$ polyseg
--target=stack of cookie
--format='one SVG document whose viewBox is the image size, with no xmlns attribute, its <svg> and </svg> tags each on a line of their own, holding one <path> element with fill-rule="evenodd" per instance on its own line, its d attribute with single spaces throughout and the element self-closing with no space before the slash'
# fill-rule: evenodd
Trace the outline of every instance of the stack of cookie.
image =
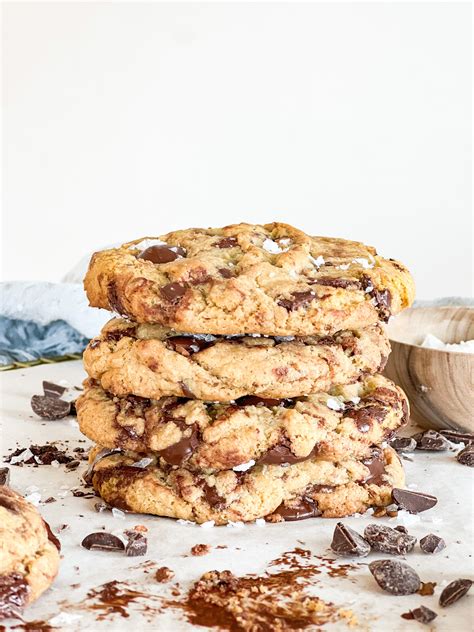
<svg viewBox="0 0 474 632">
<path fill-rule="evenodd" d="M 89 378 L 76 407 L 82 432 L 98 444 L 91 452 L 89 476 L 94 488 L 108 504 L 122 509 L 203 522 L 252 521 L 259 518 L 275 521 L 300 519 L 312 516 L 338 517 L 391 503 L 391 488 L 404 486 L 403 468 L 395 452 L 384 443 L 407 421 L 408 405 L 402 390 L 380 374 L 390 350 L 383 322 L 412 303 L 414 291 L 412 277 L 402 264 L 379 257 L 373 248 L 348 240 L 311 237 L 286 224 L 234 225 L 219 229 L 192 229 L 173 232 L 159 238 L 142 239 L 93 255 L 84 283 L 91 305 L 118 313 L 89 344 L 83 359 Z"/>
</svg>

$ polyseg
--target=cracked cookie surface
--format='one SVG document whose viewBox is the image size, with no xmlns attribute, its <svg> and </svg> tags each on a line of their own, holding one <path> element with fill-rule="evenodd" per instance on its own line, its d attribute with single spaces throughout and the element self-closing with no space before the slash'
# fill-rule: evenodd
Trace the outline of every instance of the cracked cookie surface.
<svg viewBox="0 0 474 632">
<path fill-rule="evenodd" d="M 326 391 L 337 385 L 353 382 L 363 375 L 381 371 L 390 352 L 390 344 L 382 326 L 376 325 L 357 332 L 340 332 L 332 336 L 318 337 L 266 337 L 260 336 L 218 337 L 210 335 L 184 335 L 160 326 L 146 324 L 136 325 L 124 319 L 114 319 L 105 325 L 99 337 L 93 339 L 84 353 L 84 366 L 89 376 L 99 382 L 105 390 L 119 396 L 131 394 L 156 399 L 167 396 L 185 396 L 210 401 L 229 401 L 248 395 L 255 395 L 266 398 L 296 397 L 320 391 Z"/>
<path fill-rule="evenodd" d="M 52 583 L 58 571 L 59 563 L 58 541 L 52 533 L 36 508 L 17 493 L 5 486 L 0 486 L 0 618 L 18 616 L 21 612 L 22 608 L 38 598 Z"/>
<path fill-rule="evenodd" d="M 119 448 L 144 454 L 151 451 L 162 459 L 163 464 L 180 465 L 192 470 L 217 471 L 241 466 L 253 461 L 263 463 L 291 463 L 307 459 L 314 455 L 335 458 L 365 455 L 373 445 L 388 439 L 408 420 L 408 403 L 403 391 L 392 382 L 380 375 L 367 377 L 356 384 L 336 388 L 332 391 L 294 399 L 264 399 L 250 396 L 225 404 L 169 397 L 157 401 L 131 396 L 123 398 L 113 397 L 91 381 L 85 381 L 85 390 L 76 403 L 78 419 L 81 431 L 96 443 L 110 449 Z"/>
<path fill-rule="evenodd" d="M 139 323 L 155 323 L 185 332 L 215 334 L 256 333 L 274 335 L 299 335 L 330 334 L 344 330 L 355 330 L 386 320 L 412 303 L 414 296 L 414 286 L 412 276 L 401 263 L 378 256 L 375 249 L 358 242 L 334 238 L 312 237 L 286 224 L 273 223 L 264 225 L 237 224 L 217 229 L 191 229 L 172 232 L 158 238 L 139 239 L 117 248 L 97 252 L 93 255 L 84 282 L 91 306 L 108 309 Z"/>
<path fill-rule="evenodd" d="M 120 509 L 188 520 L 200 523 L 212 520 L 217 524 L 224 524 L 230 521 L 250 521 L 267 516 L 271 521 L 300 519 L 304 517 L 341 517 L 355 513 L 361 513 L 370 507 L 390 505 L 392 487 L 404 487 L 404 472 L 397 454 L 390 448 L 375 448 L 365 460 L 347 459 L 334 462 L 317 458 L 285 467 L 278 465 L 258 465 L 245 472 L 224 471 L 214 474 L 195 473 L 183 468 L 162 467 L 158 464 L 155 456 L 149 454 L 145 462 L 135 453 L 104 454 L 99 446 L 92 450 L 90 457 L 93 469 L 91 476 L 94 488 L 107 503 Z"/>
</svg>

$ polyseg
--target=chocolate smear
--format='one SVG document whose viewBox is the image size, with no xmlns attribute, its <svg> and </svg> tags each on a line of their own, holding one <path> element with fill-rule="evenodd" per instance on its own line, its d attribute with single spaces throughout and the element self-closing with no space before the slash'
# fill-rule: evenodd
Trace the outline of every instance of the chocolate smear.
<svg viewBox="0 0 474 632">
<path fill-rule="evenodd" d="M 10 482 L 10 471 L 8 467 L 3 467 L 1 468 L 0 469 L 0 486 L 9 486 Z"/>
<path fill-rule="evenodd" d="M 389 443 L 390 447 L 391 447 L 398 452 L 412 452 L 417 448 L 417 443 L 415 439 L 411 437 L 394 437 Z"/>
<path fill-rule="evenodd" d="M 395 595 L 407 595 L 416 593 L 419 589 L 421 583 L 418 575 L 407 563 L 397 560 L 379 560 L 369 563 L 369 570 L 380 587 L 385 591 Z"/>
<path fill-rule="evenodd" d="M 305 496 L 289 503 L 283 503 L 275 509 L 274 515 L 275 514 L 279 515 L 284 521 L 297 521 L 314 517 L 317 517 L 321 515 L 321 511 L 319 510 L 317 502 L 309 497 Z"/>
<path fill-rule="evenodd" d="M 469 444 L 456 455 L 456 458 L 458 462 L 469 467 L 474 467 L 474 444 Z"/>
<path fill-rule="evenodd" d="M 444 539 L 434 534 L 429 534 L 420 539 L 420 547 L 423 552 L 429 554 L 434 554 L 440 552 L 446 548 L 446 544 Z"/>
<path fill-rule="evenodd" d="M 142 533 L 135 531 L 127 531 L 126 535 L 128 539 L 127 543 L 125 546 L 125 552 L 126 556 L 131 557 L 142 556 L 147 553 L 147 539 Z"/>
<path fill-rule="evenodd" d="M 392 489 L 392 501 L 401 509 L 407 510 L 410 513 L 416 514 L 432 508 L 437 504 L 437 498 L 434 496 L 420 492 L 397 488 Z"/>
<path fill-rule="evenodd" d="M 88 535 L 84 538 L 81 544 L 83 547 L 89 550 L 116 551 L 124 550 L 125 546 L 122 540 L 116 536 L 112 534 L 104 532 L 96 532 Z"/>
<path fill-rule="evenodd" d="M 341 522 L 338 522 L 335 528 L 331 545 L 331 549 L 337 554 L 341 556 L 353 556 L 364 557 L 368 555 L 371 549 L 369 543 L 358 533 Z"/>
<path fill-rule="evenodd" d="M 44 395 L 48 397 L 60 397 L 66 392 L 66 388 L 60 385 L 48 381 L 44 381 L 42 383 Z"/>
<path fill-rule="evenodd" d="M 179 302 L 186 292 L 186 286 L 180 283 L 176 282 L 172 282 L 160 288 L 160 291 L 163 297 L 168 301 L 172 303 L 176 303 Z"/>
<path fill-rule="evenodd" d="M 402 613 L 401 617 L 407 620 L 415 620 L 420 623 L 427 624 L 434 620 L 438 615 L 436 613 L 423 605 L 415 609 L 411 610 L 407 613 Z"/>
<path fill-rule="evenodd" d="M 364 537 L 373 549 L 380 552 L 396 555 L 404 555 L 412 551 L 417 541 L 416 537 L 410 535 L 391 528 L 385 525 L 380 524 L 369 524 L 364 531 Z"/>
<path fill-rule="evenodd" d="M 308 291 L 298 292 L 294 292 L 291 294 L 291 298 L 287 299 L 281 298 L 277 303 L 279 306 L 284 307 L 288 311 L 295 311 L 300 308 L 305 307 L 311 302 L 318 298 L 315 292 L 311 290 Z"/>
<path fill-rule="evenodd" d="M 29 587 L 23 576 L 18 573 L 0 574 L 0 618 L 20 617 L 21 612 L 27 601 L 29 592 Z"/>
<path fill-rule="evenodd" d="M 139 254 L 137 258 L 157 264 L 169 263 L 179 258 L 182 258 L 186 256 L 186 250 L 178 246 L 155 245 L 146 249 Z"/>
<path fill-rule="evenodd" d="M 197 425 L 195 424 L 189 427 L 191 431 L 190 437 L 184 437 L 176 443 L 162 450 L 158 451 L 158 453 L 168 464 L 180 466 L 189 459 L 199 444 L 199 433 Z"/>
<path fill-rule="evenodd" d="M 31 408 L 37 415 L 43 419 L 50 420 L 58 420 L 64 418 L 70 414 L 71 408 L 71 402 L 68 402 L 61 399 L 56 395 L 52 397 L 48 396 L 33 395 L 31 399 Z"/>
<path fill-rule="evenodd" d="M 452 605 L 465 596 L 470 589 L 472 585 L 472 581 L 468 579 L 459 579 L 455 580 L 446 586 L 442 592 L 439 599 L 439 605 L 444 608 Z"/>
<path fill-rule="evenodd" d="M 432 430 L 428 430 L 421 433 L 414 434 L 412 438 L 416 441 L 416 449 L 420 450 L 429 451 L 446 451 L 449 447 L 449 441 L 442 435 L 436 431 Z"/>
</svg>

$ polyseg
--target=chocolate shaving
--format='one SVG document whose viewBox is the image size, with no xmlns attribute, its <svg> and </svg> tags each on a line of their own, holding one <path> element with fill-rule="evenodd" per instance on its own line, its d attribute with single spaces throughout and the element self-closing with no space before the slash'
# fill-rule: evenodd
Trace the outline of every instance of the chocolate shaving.
<svg viewBox="0 0 474 632">
<path fill-rule="evenodd" d="M 390 447 L 391 447 L 398 452 L 413 452 L 417 446 L 416 440 L 411 437 L 394 437 L 389 443 Z"/>
<path fill-rule="evenodd" d="M 22 611 L 28 599 L 29 591 L 29 587 L 23 576 L 18 573 L 0 574 L 0 618 L 20 617 Z"/>
<path fill-rule="evenodd" d="M 464 444 L 474 443 L 474 434 L 472 433 L 454 430 L 448 429 L 444 430 L 440 430 L 439 432 L 452 443 L 466 443 Z"/>
<path fill-rule="evenodd" d="M 126 556 L 131 557 L 142 556 L 147 553 L 147 539 L 142 533 L 135 531 L 127 531 L 126 534 L 128 541 L 125 547 L 125 552 Z"/>
</svg>

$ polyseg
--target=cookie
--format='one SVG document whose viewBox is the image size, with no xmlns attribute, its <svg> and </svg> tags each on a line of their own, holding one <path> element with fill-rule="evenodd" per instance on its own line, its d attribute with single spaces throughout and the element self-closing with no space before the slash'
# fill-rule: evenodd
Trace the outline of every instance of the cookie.
<svg viewBox="0 0 474 632">
<path fill-rule="evenodd" d="M 97 446 L 89 456 L 93 464 L 92 481 L 94 488 L 108 504 L 124 510 L 188 520 L 200 523 L 212 520 L 217 524 L 224 524 L 230 521 L 252 521 L 263 516 L 273 521 L 301 519 L 316 516 L 335 518 L 365 511 L 369 507 L 390 505 L 392 488 L 404 486 L 404 472 L 396 452 L 389 448 L 384 449 L 374 448 L 370 456 L 363 460 L 349 459 L 333 461 L 316 458 L 285 467 L 280 465 L 257 465 L 246 472 L 222 471 L 216 474 L 193 473 L 187 469 L 160 466 L 152 453 L 143 461 L 137 453 L 129 452 L 111 454 Z"/>
<path fill-rule="evenodd" d="M 371 446 L 389 438 L 407 421 L 408 403 L 401 389 L 384 377 L 376 375 L 350 386 L 340 387 L 332 391 L 332 395 L 321 393 L 302 398 L 290 399 L 263 399 L 250 396 L 225 404 L 207 403 L 197 400 L 170 398 L 152 400 L 135 397 L 117 398 L 108 394 L 99 386 L 90 381 L 85 383 L 85 390 L 76 403 L 78 419 L 81 431 L 95 442 L 110 449 L 119 448 L 141 453 L 154 452 L 166 463 L 197 470 L 212 471 L 243 467 L 250 462 L 267 463 L 293 463 L 311 458 L 316 455 L 328 458 L 341 458 L 365 455 Z"/>
<path fill-rule="evenodd" d="M 118 396 L 130 394 L 157 399 L 167 396 L 185 396 L 210 401 L 231 401 L 249 394 L 267 398 L 295 397 L 330 389 L 336 385 L 354 382 L 363 374 L 381 371 L 390 352 L 390 346 L 386 333 L 379 324 L 357 332 L 341 332 L 332 336 L 292 337 L 236 336 L 186 335 L 155 325 L 135 325 L 123 319 L 113 319 L 103 329 L 100 336 L 92 340 L 84 354 L 84 365 L 89 376 L 99 381 L 104 389 Z"/>
<path fill-rule="evenodd" d="M 37 599 L 52 583 L 58 571 L 59 563 L 59 543 L 35 507 L 18 494 L 5 486 L 0 486 L 0 618 L 20 616 L 22 608 Z"/>
<path fill-rule="evenodd" d="M 237 224 L 218 229 L 191 229 L 172 232 L 158 238 L 139 239 L 119 247 L 94 253 L 84 283 L 91 306 L 108 309 L 139 323 L 155 323 L 183 332 L 217 334 L 328 335 L 344 330 L 357 330 L 387 319 L 412 303 L 414 296 L 414 284 L 411 275 L 401 263 L 378 256 L 375 249 L 358 242 L 322 237 L 311 237 L 287 224 L 274 223 L 265 225 Z"/>
</svg>

